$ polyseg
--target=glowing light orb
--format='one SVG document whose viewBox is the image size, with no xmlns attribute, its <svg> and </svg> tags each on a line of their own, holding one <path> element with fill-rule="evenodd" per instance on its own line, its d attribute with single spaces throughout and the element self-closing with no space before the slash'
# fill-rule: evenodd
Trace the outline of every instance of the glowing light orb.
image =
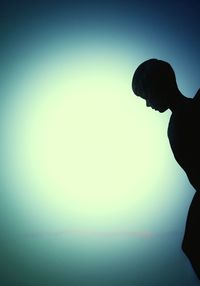
<svg viewBox="0 0 200 286">
<path fill-rule="evenodd" d="M 83 49 L 47 55 L 43 58 L 35 56 L 20 71 L 12 87 L 13 97 L 11 101 L 7 102 L 7 113 L 5 121 L 9 130 L 6 143 L 9 153 L 7 160 L 9 179 L 18 191 L 16 197 L 23 203 L 20 211 L 30 213 L 30 219 L 37 224 L 74 228 L 79 227 L 120 227 L 133 224 L 136 229 L 144 229 L 146 222 L 146 217 L 153 221 L 154 209 L 153 200 L 158 197 L 157 192 L 159 185 L 165 193 L 164 184 L 167 170 L 166 157 L 169 151 L 166 136 L 167 115 L 160 120 L 160 114 L 146 109 L 145 102 L 134 96 L 131 90 L 131 78 L 134 67 L 120 51 L 114 53 L 109 45 L 100 48 L 96 48 L 95 52 L 91 49 Z"/>
</svg>

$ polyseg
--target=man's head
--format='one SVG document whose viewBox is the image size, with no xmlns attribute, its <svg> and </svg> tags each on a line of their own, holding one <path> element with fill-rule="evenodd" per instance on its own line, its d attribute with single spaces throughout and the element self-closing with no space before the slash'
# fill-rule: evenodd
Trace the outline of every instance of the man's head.
<svg viewBox="0 0 200 286">
<path fill-rule="evenodd" d="M 176 95 L 178 90 L 175 74 L 170 64 L 164 61 L 156 59 L 149 59 L 138 66 L 133 76 L 132 85 L 133 92 L 138 96 L 146 100 L 147 106 L 151 106 L 154 109 L 160 112 L 164 112 L 169 108 L 172 96 Z"/>
</svg>

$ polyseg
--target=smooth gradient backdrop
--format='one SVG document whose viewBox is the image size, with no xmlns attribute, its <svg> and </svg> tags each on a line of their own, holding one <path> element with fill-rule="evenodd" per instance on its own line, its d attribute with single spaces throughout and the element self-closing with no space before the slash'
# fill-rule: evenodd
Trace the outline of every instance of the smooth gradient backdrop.
<svg viewBox="0 0 200 286">
<path fill-rule="evenodd" d="M 180 90 L 186 97 L 193 97 L 199 88 L 200 80 L 199 35 L 200 31 L 199 16 L 200 3 L 195 1 L 20 1 L 2 1 L 1 6 L 1 93 L 0 100 L 1 144 L 0 241 L 1 263 L 0 285 L 38 286 L 43 285 L 93 286 L 100 285 L 148 286 L 157 285 L 196 286 L 200 283 L 196 278 L 187 259 L 182 252 L 181 245 L 188 209 L 194 193 L 184 173 L 175 160 L 170 149 L 167 136 L 167 126 L 171 111 L 160 114 L 145 106 L 145 102 L 132 93 L 131 84 L 133 72 L 142 61 L 152 57 L 168 61 L 174 68 Z"/>
</svg>

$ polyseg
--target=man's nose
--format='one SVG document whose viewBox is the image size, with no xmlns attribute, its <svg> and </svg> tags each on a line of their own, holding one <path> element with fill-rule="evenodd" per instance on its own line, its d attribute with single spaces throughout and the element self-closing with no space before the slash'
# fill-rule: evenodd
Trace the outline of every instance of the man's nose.
<svg viewBox="0 0 200 286">
<path fill-rule="evenodd" d="M 146 106 L 149 107 L 150 105 L 150 104 L 149 100 L 146 100 Z"/>
</svg>

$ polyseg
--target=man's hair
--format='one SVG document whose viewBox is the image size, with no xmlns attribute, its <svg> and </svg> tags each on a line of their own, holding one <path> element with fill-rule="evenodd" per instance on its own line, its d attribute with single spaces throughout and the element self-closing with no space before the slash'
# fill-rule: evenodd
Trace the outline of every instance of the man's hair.
<svg viewBox="0 0 200 286">
<path fill-rule="evenodd" d="M 144 94 L 149 90 L 157 91 L 161 92 L 164 89 L 170 90 L 176 88 L 177 88 L 177 86 L 175 74 L 173 69 L 169 63 L 161 60 L 155 59 L 154 58 L 143 62 L 143 63 L 139 65 L 135 72 L 133 76 L 132 85 L 133 92 L 137 95 Z"/>
</svg>

